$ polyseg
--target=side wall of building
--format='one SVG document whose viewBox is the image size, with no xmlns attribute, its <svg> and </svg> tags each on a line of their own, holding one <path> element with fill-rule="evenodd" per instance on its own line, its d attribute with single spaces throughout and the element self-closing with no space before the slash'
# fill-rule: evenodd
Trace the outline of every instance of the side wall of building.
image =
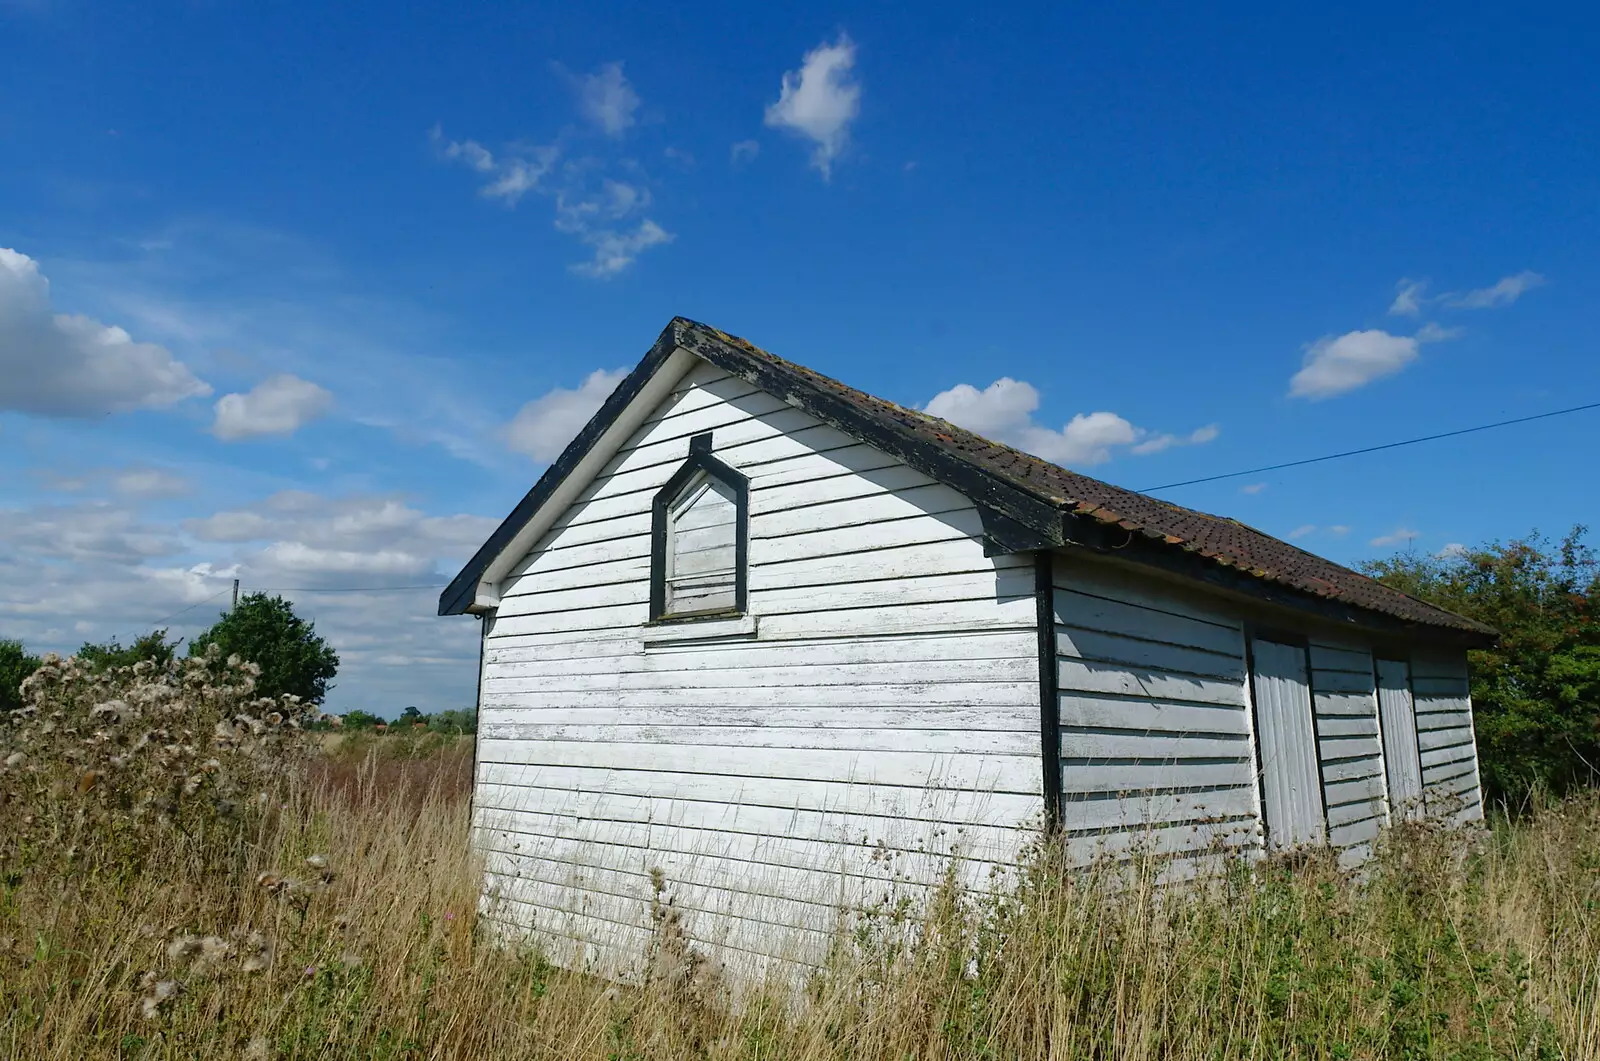
<svg viewBox="0 0 1600 1061">
<path fill-rule="evenodd" d="M 1058 665 L 1062 823 L 1080 857 L 1119 857 L 1136 846 L 1175 860 L 1174 872 L 1182 876 L 1232 852 L 1264 850 L 1248 638 L 1291 639 L 1304 644 L 1327 839 L 1347 866 L 1366 860 L 1390 814 L 1375 672 L 1376 655 L 1409 660 L 1428 812 L 1462 821 L 1481 817 L 1464 650 L 1401 646 L 1311 619 L 1268 611 L 1085 556 L 1058 556 L 1054 571 Z"/>
<path fill-rule="evenodd" d="M 962 495 L 733 377 L 702 364 L 691 371 L 508 578 L 485 644 L 475 820 L 491 869 L 490 915 L 535 931 L 560 946 L 644 942 L 652 921 L 653 874 L 690 935 L 735 955 L 813 956 L 826 946 L 844 911 L 938 878 L 947 852 L 959 849 L 968 878 L 982 885 L 988 867 L 1012 862 L 1042 816 L 1034 578 L 1030 557 L 984 557 L 978 512 Z M 688 456 L 689 437 L 710 431 L 714 455 L 750 479 L 748 625 L 711 622 L 681 641 L 648 624 L 651 499 Z"/>
<path fill-rule="evenodd" d="M 1071 852 L 1080 860 L 1119 859 L 1136 849 L 1176 860 L 1180 874 L 1199 870 L 1208 862 L 1261 844 L 1243 621 L 1208 597 L 1084 559 L 1059 555 L 1054 568 L 1062 799 L 1061 823 Z"/>
</svg>

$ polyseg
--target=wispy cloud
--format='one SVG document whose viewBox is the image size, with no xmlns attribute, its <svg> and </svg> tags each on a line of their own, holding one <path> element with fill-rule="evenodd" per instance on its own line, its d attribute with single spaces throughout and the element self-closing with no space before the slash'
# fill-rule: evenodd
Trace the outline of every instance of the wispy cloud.
<svg viewBox="0 0 1600 1061">
<path fill-rule="evenodd" d="M 1305 537 L 1317 531 L 1317 525 L 1311 524 L 1305 524 L 1295 528 L 1287 534 L 1287 538 L 1293 540 Z"/>
<path fill-rule="evenodd" d="M 1259 482 L 1244 485 L 1239 488 L 1240 492 L 1249 495 L 1257 495 L 1265 491 L 1268 487 L 1267 482 Z"/>
<path fill-rule="evenodd" d="M 735 166 L 744 165 L 756 159 L 760 152 L 760 145 L 758 141 L 751 139 L 746 139 L 733 144 L 730 149 L 730 163 Z"/>
<path fill-rule="evenodd" d="M 1458 558 L 1467 555 L 1468 549 L 1464 543 L 1452 542 L 1447 544 L 1433 555 L 1438 559 L 1447 559 Z"/>
<path fill-rule="evenodd" d="M 569 268 L 581 275 L 601 279 L 608 279 L 620 273 L 633 263 L 642 251 L 671 242 L 675 237 L 650 219 L 643 219 L 633 229 L 620 231 L 608 228 L 584 233 L 582 238 L 594 248 L 594 255 L 588 262 L 576 263 Z"/>
<path fill-rule="evenodd" d="M 1391 315 L 1418 316 L 1422 312 L 1427 281 L 1402 278 L 1397 284 L 1397 293 L 1388 311 Z"/>
<path fill-rule="evenodd" d="M 478 191 L 483 196 L 513 206 L 528 192 L 542 189 L 543 182 L 553 169 L 560 155 L 560 149 L 556 144 L 517 148 L 498 158 L 475 140 L 454 141 L 445 137 L 441 127 L 435 124 L 428 135 L 442 158 L 460 163 L 482 175 L 484 180 Z"/>
<path fill-rule="evenodd" d="M 1135 444 L 1132 448 L 1132 452 L 1137 455 L 1150 455 L 1175 447 L 1209 443 L 1219 437 L 1220 429 L 1216 424 L 1202 426 L 1184 436 L 1166 433 L 1151 436 Z"/>
<path fill-rule="evenodd" d="M 1439 298 L 1446 307 L 1460 309 L 1477 309 L 1494 308 L 1511 305 L 1527 292 L 1546 283 L 1546 278 L 1536 272 L 1526 270 L 1517 274 L 1505 277 L 1490 287 L 1443 295 Z"/>
<path fill-rule="evenodd" d="M 192 487 L 188 480 L 172 472 L 152 467 L 133 467 L 117 471 L 112 478 L 112 488 L 119 496 L 139 500 L 179 497 L 189 493 Z"/>
<path fill-rule="evenodd" d="M 526 455 L 540 463 L 552 462 L 578 434 L 600 406 L 627 374 L 626 369 L 592 371 L 576 389 L 556 388 L 525 404 L 503 430 L 504 441 L 509 449 Z"/>
<path fill-rule="evenodd" d="M 1376 548 L 1385 548 L 1407 543 L 1415 539 L 1420 534 L 1416 530 L 1401 526 L 1386 534 L 1371 539 L 1369 545 Z"/>
<path fill-rule="evenodd" d="M 1514 304 L 1523 294 L 1547 283 L 1545 276 L 1530 270 L 1504 277 L 1489 287 L 1462 291 L 1446 292 L 1432 297 L 1426 294 L 1430 281 L 1404 278 L 1397 283 L 1396 295 L 1389 309 L 1391 315 L 1418 317 L 1430 306 L 1456 310 L 1472 310 L 1505 307 Z"/>
<path fill-rule="evenodd" d="M 596 72 L 571 78 L 578 92 L 580 114 L 608 136 L 619 137 L 635 123 L 635 115 L 641 104 L 640 98 L 624 74 L 623 62 L 604 63 Z"/>
<path fill-rule="evenodd" d="M 588 156 L 564 158 L 561 144 L 510 147 L 498 155 L 475 140 L 451 140 L 437 124 L 428 134 L 441 159 L 460 163 L 481 176 L 479 194 L 512 207 L 532 191 L 553 200 L 555 229 L 575 237 L 593 251 L 590 259 L 568 266 L 574 273 L 601 280 L 613 278 L 629 267 L 644 250 L 671 242 L 675 236 L 651 217 L 641 216 L 653 201 L 646 178 L 636 159 L 612 159 L 610 166 L 604 159 Z M 619 136 L 632 122 L 640 101 L 622 74 L 621 64 L 606 64 L 598 73 L 571 79 L 578 88 L 582 113 L 610 136 Z M 676 165 L 693 164 L 685 151 L 668 155 Z M 626 181 L 610 175 L 620 169 L 631 175 Z"/>
<path fill-rule="evenodd" d="M 821 45 L 806 54 L 800 69 L 783 74 L 779 99 L 767 107 L 764 118 L 767 126 L 794 132 L 813 142 L 811 164 L 821 172 L 825 180 L 831 177 L 832 166 L 848 143 L 850 127 L 859 114 L 861 89 L 854 77 L 856 45 L 842 33 L 834 43 Z"/>
<path fill-rule="evenodd" d="M 1041 401 L 1037 389 L 1027 382 L 1002 377 L 981 390 L 969 384 L 959 384 L 936 395 L 926 406 L 926 411 L 982 435 L 1002 441 L 1056 463 L 1084 466 L 1096 465 L 1110 460 L 1117 449 L 1124 448 L 1137 455 L 1148 455 L 1179 445 L 1202 444 L 1216 438 L 1219 432 L 1213 424 L 1184 435 L 1154 434 L 1109 411 L 1076 414 L 1059 431 L 1036 423 L 1034 415 Z"/>
</svg>

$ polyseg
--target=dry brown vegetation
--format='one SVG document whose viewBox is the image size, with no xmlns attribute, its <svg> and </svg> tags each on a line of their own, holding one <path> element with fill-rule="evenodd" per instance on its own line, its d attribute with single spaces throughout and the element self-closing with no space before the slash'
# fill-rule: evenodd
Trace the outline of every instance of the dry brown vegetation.
<svg viewBox="0 0 1600 1061">
<path fill-rule="evenodd" d="M 739 985 L 712 977 L 671 916 L 657 921 L 657 946 L 622 984 L 553 967 L 535 946 L 502 946 L 477 918 L 480 863 L 471 852 L 459 746 L 434 761 L 368 755 L 249 776 L 270 796 L 220 815 L 131 814 L 147 784 L 77 788 L 87 762 L 11 761 L 18 725 L 0 728 L 3 835 L 49 835 L 50 843 L 0 841 L 0 1056 L 8 1058 L 547 1058 L 622 1061 L 701 1059 L 901 1061 L 905 1059 L 1600 1058 L 1600 800 L 1583 796 L 1473 839 L 1417 828 L 1395 837 L 1369 876 L 1353 881 L 1322 860 L 1238 870 L 1206 887 L 1158 890 L 1138 870 L 1063 872 L 1048 849 L 1035 853 L 1015 887 L 999 897 L 936 889 L 924 904 L 858 919 L 829 964 L 800 984 Z M 65 711 L 50 739 L 70 743 L 95 737 L 92 699 L 111 690 L 88 683 L 81 718 Z M 90 747 L 135 741 L 144 721 L 131 717 L 127 732 Z M 30 720 L 35 728 L 60 706 L 58 697 Z"/>
</svg>

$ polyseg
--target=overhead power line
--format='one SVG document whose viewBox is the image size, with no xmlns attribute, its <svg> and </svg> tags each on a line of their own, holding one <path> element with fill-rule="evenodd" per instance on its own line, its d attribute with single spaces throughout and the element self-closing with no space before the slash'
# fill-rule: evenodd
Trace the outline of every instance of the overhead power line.
<svg viewBox="0 0 1600 1061">
<path fill-rule="evenodd" d="M 256 587 L 254 592 L 293 593 L 324 593 L 409 591 L 444 588 L 448 583 L 398 586 L 338 587 Z"/>
<path fill-rule="evenodd" d="M 1525 423 L 1600 408 L 1600 401 L 1582 405 L 1414 438 L 1309 458 L 1160 485 L 1138 491 L 1146 494 L 1232 478 L 1248 476 L 1383 451 Z"/>
<path fill-rule="evenodd" d="M 368 587 L 255 587 L 254 592 L 291 593 L 334 593 L 407 591 L 441 589 L 449 583 L 438 583 L 421 585 Z M 159 628 L 172 620 L 233 591 L 235 586 L 219 591 L 211 596 L 149 624 L 151 629 Z"/>
<path fill-rule="evenodd" d="M 216 599 L 231 591 L 229 589 L 224 589 L 203 600 L 190 605 L 148 625 L 153 629 L 158 629 L 173 619 Z"/>
</svg>

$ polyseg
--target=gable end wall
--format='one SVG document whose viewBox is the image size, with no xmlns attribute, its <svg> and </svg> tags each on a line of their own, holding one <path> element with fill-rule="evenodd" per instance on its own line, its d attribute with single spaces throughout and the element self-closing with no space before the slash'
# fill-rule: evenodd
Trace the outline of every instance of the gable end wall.
<svg viewBox="0 0 1600 1061">
<path fill-rule="evenodd" d="M 651 870 L 659 869 L 691 935 L 734 954 L 816 957 L 839 925 L 840 907 L 938 877 L 945 862 L 926 853 L 962 849 L 972 882 L 984 887 L 990 866 L 1010 863 L 1042 815 L 1034 569 L 1029 556 L 984 557 L 979 513 L 965 497 L 746 383 L 702 364 L 657 408 L 507 578 L 485 645 L 474 817 L 490 868 L 490 915 L 568 946 L 643 943 L 650 921 Z M 757 635 L 709 642 L 653 641 L 648 621 L 651 499 L 687 457 L 690 436 L 713 432 L 713 454 L 750 479 L 749 608 Z"/>
</svg>

